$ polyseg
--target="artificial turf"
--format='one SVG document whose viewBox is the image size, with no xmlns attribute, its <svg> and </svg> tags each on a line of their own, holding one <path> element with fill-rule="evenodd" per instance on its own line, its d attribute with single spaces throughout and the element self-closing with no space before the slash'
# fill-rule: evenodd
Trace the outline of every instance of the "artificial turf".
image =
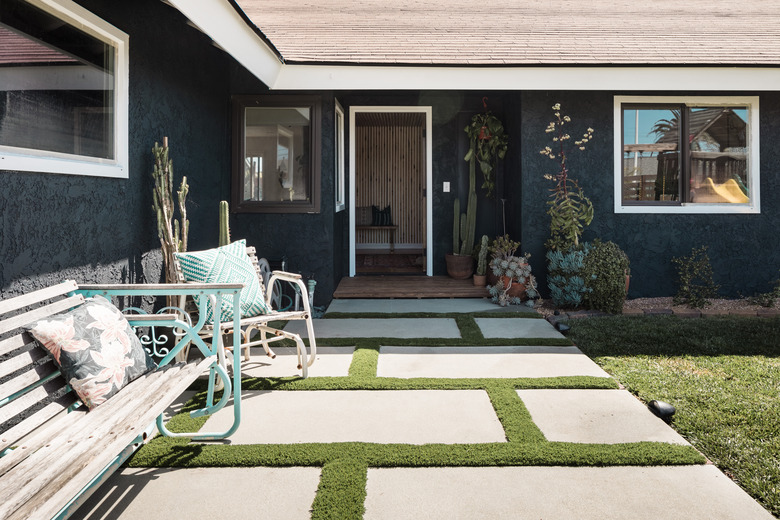
<svg viewBox="0 0 780 520">
<path fill-rule="evenodd" d="M 455 342 L 451 339 L 401 342 L 396 338 L 355 338 L 318 340 L 319 344 L 356 346 L 347 377 L 273 378 L 249 378 L 242 380 L 242 389 L 287 391 L 310 390 L 428 390 L 469 389 L 485 391 L 505 432 L 507 442 L 468 444 L 378 444 L 362 442 L 242 445 L 193 443 L 181 438 L 157 437 L 137 451 L 129 464 L 134 467 L 175 467 L 310 466 L 322 468 L 321 479 L 312 510 L 312 519 L 362 519 L 367 469 L 371 467 L 517 466 L 560 466 L 666 465 L 699 464 L 706 462 L 701 454 L 689 446 L 650 442 L 615 444 L 589 444 L 548 442 L 535 424 L 516 390 L 531 388 L 618 388 L 614 379 L 582 376 L 571 377 L 498 379 L 390 378 L 376 376 L 380 345 L 488 345 L 551 344 L 536 339 L 521 343 L 514 339 L 490 341 L 483 337 L 471 315 L 444 316 L 456 319 L 463 339 Z M 195 388 L 200 391 L 168 425 L 170 431 L 196 431 L 205 424 L 207 418 L 191 418 L 187 412 L 204 406 L 206 399 L 204 382 Z M 571 345 L 570 340 L 554 340 L 558 346 Z"/>
</svg>

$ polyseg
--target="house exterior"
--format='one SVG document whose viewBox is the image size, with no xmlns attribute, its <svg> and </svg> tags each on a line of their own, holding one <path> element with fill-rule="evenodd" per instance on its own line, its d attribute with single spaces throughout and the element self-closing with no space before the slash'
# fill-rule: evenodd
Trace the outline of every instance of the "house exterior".
<svg viewBox="0 0 780 520">
<path fill-rule="evenodd" d="M 571 119 L 572 132 L 596 130 L 585 151 L 571 153 L 568 168 L 595 205 L 595 217 L 584 238 L 616 241 L 632 261 L 631 297 L 671 295 L 675 290 L 672 259 L 707 244 L 716 278 L 728 296 L 765 291 L 778 274 L 776 232 L 780 223 L 778 147 L 780 136 L 780 39 L 779 0 L 735 7 L 732 2 L 561 2 L 552 13 L 549 2 L 492 2 L 474 11 L 473 4 L 455 0 L 440 2 L 217 0 L 139 0 L 124 3 L 93 0 L 2 0 L 0 14 L 0 291 L 10 295 L 66 278 L 87 282 L 157 282 L 162 271 L 151 197 L 152 145 L 168 136 L 176 176 L 186 175 L 189 183 L 190 250 L 214 247 L 218 239 L 218 201 L 231 200 L 231 234 L 256 246 L 260 255 L 317 281 L 316 304 L 326 304 L 342 277 L 354 275 L 356 249 L 387 246 L 387 234 L 357 230 L 361 211 L 369 206 L 390 207 L 398 228 L 393 247 L 423 250 L 425 275 L 445 275 L 444 255 L 452 248 L 453 200 L 465 203 L 468 180 L 465 126 L 484 106 L 502 119 L 510 140 L 506 158 L 496 168 L 496 198 L 479 195 L 477 234 L 508 234 L 520 241 L 544 290 L 544 243 L 549 234 L 547 204 L 554 164 L 538 152 L 551 143 L 546 129 L 557 102 Z"/>
</svg>

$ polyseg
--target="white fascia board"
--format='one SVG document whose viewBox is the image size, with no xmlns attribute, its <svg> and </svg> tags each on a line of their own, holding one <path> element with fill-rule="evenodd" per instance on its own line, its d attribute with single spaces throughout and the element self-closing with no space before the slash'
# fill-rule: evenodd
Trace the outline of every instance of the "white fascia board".
<svg viewBox="0 0 780 520">
<path fill-rule="evenodd" d="M 249 71 L 269 87 L 273 85 L 283 65 L 278 56 L 247 23 L 226 0 L 168 0 L 166 1 L 186 16 L 186 17 L 225 51 L 231 55 Z"/>
<path fill-rule="evenodd" d="M 494 90 L 650 91 L 780 91 L 780 68 L 722 67 L 628 67 L 624 66 L 604 67 L 447 67 L 431 66 L 305 65 L 285 64 L 280 68 L 276 81 L 268 86 L 273 90 L 483 90 L 487 84 Z"/>
</svg>

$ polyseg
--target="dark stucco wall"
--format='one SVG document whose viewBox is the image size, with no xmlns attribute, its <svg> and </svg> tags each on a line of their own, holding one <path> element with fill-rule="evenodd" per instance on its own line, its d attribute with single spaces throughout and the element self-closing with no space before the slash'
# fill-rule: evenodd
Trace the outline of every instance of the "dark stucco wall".
<svg viewBox="0 0 780 520">
<path fill-rule="evenodd" d="M 587 152 L 571 156 L 570 168 L 595 204 L 596 216 L 585 237 L 616 241 L 630 255 L 633 269 L 631 297 L 669 295 L 675 291 L 672 257 L 684 255 L 697 245 L 709 245 L 717 282 L 723 285 L 723 294 L 734 296 L 766 289 L 778 275 L 776 233 L 780 221 L 778 153 L 775 143 L 780 135 L 780 95 L 761 93 L 761 215 L 615 215 L 613 208 L 613 92 L 339 92 L 322 92 L 322 169 L 321 210 L 319 214 L 235 214 L 231 216 L 232 238 L 244 238 L 275 264 L 286 257 L 288 269 L 318 281 L 315 304 L 325 305 L 348 267 L 348 214 L 334 209 L 334 99 L 338 99 L 348 114 L 350 105 L 433 106 L 433 184 L 434 274 L 445 274 L 444 254 L 452 248 L 452 202 L 458 196 L 465 205 L 468 183 L 468 165 L 462 160 L 467 144 L 463 128 L 473 114 L 482 110 L 482 96 L 488 96 L 488 108 L 503 119 L 510 138 L 509 154 L 497 171 L 497 198 L 489 201 L 479 189 L 477 234 L 499 235 L 503 227 L 501 198 L 505 199 L 507 231 L 522 242 L 522 250 L 532 253 L 532 267 L 544 286 L 544 249 L 549 223 L 545 210 L 550 183 L 541 177 L 554 165 L 538 153 L 550 137 L 543 132 L 551 115 L 550 106 L 559 101 L 573 120 L 574 129 L 594 128 L 597 132 Z M 231 143 L 230 95 L 267 93 L 266 87 L 194 28 L 175 10 L 156 0 L 138 0 L 126 3 L 79 0 L 80 4 L 130 35 L 130 116 L 129 179 L 109 179 L 45 173 L 0 172 L 0 296 L 16 294 L 70 277 L 82 282 L 157 282 L 161 276 L 161 261 L 151 200 L 152 145 L 168 135 L 176 176 L 187 175 L 189 182 L 190 250 L 214 247 L 218 236 L 218 201 L 230 199 Z M 443 193 L 442 183 L 452 182 L 452 192 Z"/>
<path fill-rule="evenodd" d="M 521 95 L 522 145 L 522 247 L 532 253 L 532 269 L 540 277 L 544 288 L 544 242 L 549 234 L 549 218 L 545 213 L 550 182 L 543 179 L 542 174 L 555 172 L 554 162 L 538 153 L 549 141 L 544 129 L 551 119 L 553 103 L 561 103 L 563 112 L 572 117 L 572 135 L 591 126 L 597 131 L 587 151 L 570 155 L 569 169 L 594 203 L 595 215 L 592 225 L 587 228 L 585 239 L 599 238 L 616 242 L 625 250 L 631 260 L 632 272 L 630 297 L 673 295 L 676 291 L 676 272 L 670 259 L 690 254 L 691 248 L 708 245 L 716 283 L 722 284 L 721 294 L 733 297 L 769 290 L 770 282 L 778 277 L 778 247 L 773 237 L 780 222 L 778 151 L 776 145 L 780 128 L 780 97 L 775 94 L 760 94 L 760 135 L 761 215 L 703 215 L 615 214 L 613 188 L 613 92 L 526 92 Z"/>
<path fill-rule="evenodd" d="M 151 199 L 152 146 L 164 136 L 169 137 L 176 178 L 187 175 L 191 190 L 189 213 L 192 231 L 190 236 L 193 247 L 209 242 L 206 237 L 217 236 L 216 218 L 208 214 L 214 201 L 228 196 L 226 183 L 223 178 L 229 170 L 229 91 L 225 79 L 231 61 L 204 36 L 188 25 L 177 11 L 155 0 L 107 3 L 96 0 L 80 0 L 80 4 L 130 35 L 129 140 L 129 179 L 111 179 L 47 173 L 0 172 L 3 188 L 0 192 L 0 291 L 7 296 L 69 278 L 82 282 L 158 282 L 161 275 L 161 260 Z"/>
</svg>

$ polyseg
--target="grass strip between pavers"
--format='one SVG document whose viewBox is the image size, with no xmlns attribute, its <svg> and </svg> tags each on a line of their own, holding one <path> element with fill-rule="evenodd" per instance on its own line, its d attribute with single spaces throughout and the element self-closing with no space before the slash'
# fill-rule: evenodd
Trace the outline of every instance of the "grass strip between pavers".
<svg viewBox="0 0 780 520">
<path fill-rule="evenodd" d="M 438 467 L 684 465 L 705 463 L 704 457 L 692 447 L 654 442 L 614 444 L 588 444 L 549 442 L 535 424 L 516 390 L 533 388 L 556 389 L 618 389 L 615 379 L 590 376 L 498 379 L 490 378 L 398 378 L 376 377 L 380 345 L 404 346 L 554 345 L 569 346 L 571 341 L 534 339 L 520 342 L 515 339 L 485 340 L 471 315 L 454 315 L 463 339 L 403 340 L 396 338 L 352 338 L 319 340 L 318 344 L 356 346 L 347 377 L 273 378 L 247 378 L 242 380 L 242 391 L 276 390 L 290 391 L 369 390 L 485 390 L 506 435 L 507 442 L 470 444 L 380 444 L 361 442 L 235 445 L 211 443 L 193 443 L 185 438 L 157 437 L 137 451 L 128 463 L 132 467 L 322 467 L 321 479 L 312 508 L 312 519 L 358 520 L 363 517 L 368 468 L 417 467 Z M 205 406 L 207 382 L 199 381 L 192 387 L 199 391 L 167 425 L 171 431 L 197 431 L 205 425 L 208 417 L 190 418 L 189 412 Z"/>
</svg>

